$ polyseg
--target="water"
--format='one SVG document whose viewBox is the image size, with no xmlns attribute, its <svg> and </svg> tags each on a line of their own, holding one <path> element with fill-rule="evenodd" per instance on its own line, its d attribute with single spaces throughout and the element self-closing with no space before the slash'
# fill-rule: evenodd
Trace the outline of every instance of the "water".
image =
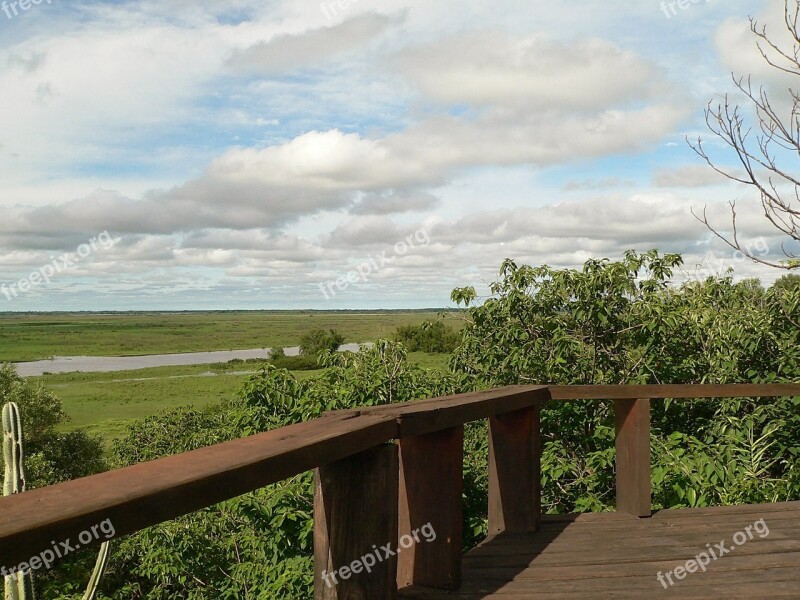
<svg viewBox="0 0 800 600">
<path fill-rule="evenodd" d="M 262 358 L 268 358 L 271 351 L 270 347 L 261 349 L 205 352 L 118 357 L 86 356 L 56 357 L 46 360 L 15 363 L 17 373 L 23 377 L 39 376 L 45 373 L 96 372 L 111 372 L 169 366 L 181 366 L 220 363 L 224 363 L 236 359 L 244 360 Z M 360 344 L 346 344 L 340 347 L 340 351 L 358 351 Z M 299 354 L 299 347 L 289 347 L 284 349 L 287 356 L 295 356 Z"/>
</svg>

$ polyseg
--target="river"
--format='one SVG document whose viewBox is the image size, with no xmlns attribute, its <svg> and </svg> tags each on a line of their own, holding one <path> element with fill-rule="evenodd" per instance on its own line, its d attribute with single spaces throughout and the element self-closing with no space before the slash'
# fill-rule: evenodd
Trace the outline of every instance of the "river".
<svg viewBox="0 0 800 600">
<path fill-rule="evenodd" d="M 23 377 L 39 376 L 46 373 L 93 372 L 110 372 L 170 366 L 181 366 L 223 363 L 236 359 L 244 360 L 268 357 L 271 351 L 268 347 L 260 349 L 186 353 L 118 357 L 90 356 L 55 357 L 51 359 L 14 363 L 18 374 Z M 340 347 L 340 351 L 358 351 L 360 344 L 347 344 Z M 295 356 L 299 354 L 299 347 L 289 347 L 284 349 L 287 356 Z"/>
</svg>

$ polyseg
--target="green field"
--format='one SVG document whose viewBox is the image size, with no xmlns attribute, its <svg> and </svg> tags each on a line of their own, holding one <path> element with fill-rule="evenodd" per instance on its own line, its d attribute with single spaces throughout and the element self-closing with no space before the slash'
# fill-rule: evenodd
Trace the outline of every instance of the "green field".
<svg viewBox="0 0 800 600">
<path fill-rule="evenodd" d="M 63 429 L 82 428 L 92 433 L 99 433 L 109 440 L 122 436 L 127 424 L 134 420 L 148 416 L 166 409 L 189 405 L 199 408 L 226 399 L 233 398 L 249 375 L 208 365 L 165 367 L 107 373 L 74 373 L 42 376 L 30 379 L 40 382 L 59 396 L 70 419 Z M 300 378 L 312 376 L 317 371 L 299 371 L 294 374 Z M 242 371 L 255 369 L 253 364 L 240 367 Z"/>
<path fill-rule="evenodd" d="M 256 364 L 246 363 L 231 366 L 209 365 L 166 367 L 107 373 L 76 373 L 49 375 L 30 379 L 39 382 L 59 396 L 70 419 L 62 428 L 66 430 L 82 428 L 92 433 L 99 433 L 109 442 L 123 435 L 128 424 L 137 419 L 152 415 L 166 409 L 189 405 L 199 408 L 222 400 L 234 398 Z M 448 355 L 412 353 L 409 359 L 427 368 L 446 369 Z M 294 371 L 294 375 L 300 379 L 316 375 L 320 371 Z"/>
<path fill-rule="evenodd" d="M 400 325 L 415 325 L 437 317 L 437 310 L 425 311 L 363 311 L 308 312 L 288 311 L 158 313 L 116 313 L 112 314 L 80 313 L 25 314 L 9 313 L 0 314 L 0 362 L 17 362 L 51 358 L 55 356 L 122 356 L 247 349 L 282 346 L 297 346 L 303 333 L 316 328 L 334 328 L 345 336 L 346 342 L 359 343 L 391 335 Z"/>
<path fill-rule="evenodd" d="M 304 332 L 316 328 L 333 328 L 343 334 L 348 342 L 363 342 L 392 336 L 397 327 L 437 318 L 437 311 L 309 312 L 234 312 L 103 314 L 86 313 L 22 314 L 0 314 L 0 363 L 43 359 L 55 356 L 122 356 L 283 346 L 297 346 Z M 123 435 L 128 423 L 167 409 L 189 405 L 199 408 L 234 397 L 257 365 L 252 363 L 164 367 L 115 372 L 51 374 L 33 378 L 60 396 L 70 420 L 63 429 L 83 428 L 110 441 Z M 446 369 L 448 356 L 414 353 L 410 359 L 428 368 Z M 295 371 L 298 378 L 314 376 L 319 371 Z"/>
</svg>

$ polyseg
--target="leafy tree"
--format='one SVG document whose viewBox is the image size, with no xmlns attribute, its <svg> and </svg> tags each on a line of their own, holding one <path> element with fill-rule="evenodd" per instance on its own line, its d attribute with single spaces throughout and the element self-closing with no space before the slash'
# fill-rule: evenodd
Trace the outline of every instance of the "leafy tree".
<svg viewBox="0 0 800 600">
<path fill-rule="evenodd" d="M 409 351 L 414 352 L 418 351 L 432 353 L 452 353 L 460 342 L 459 334 L 452 328 L 441 321 L 426 322 L 418 326 L 402 326 L 397 329 L 394 337 L 396 341 L 403 343 Z"/>
<path fill-rule="evenodd" d="M 300 351 L 302 355 L 316 356 L 325 351 L 336 352 L 344 342 L 344 336 L 333 329 L 328 330 L 320 329 L 315 329 L 308 332 L 302 336 L 300 344 Z"/>
</svg>

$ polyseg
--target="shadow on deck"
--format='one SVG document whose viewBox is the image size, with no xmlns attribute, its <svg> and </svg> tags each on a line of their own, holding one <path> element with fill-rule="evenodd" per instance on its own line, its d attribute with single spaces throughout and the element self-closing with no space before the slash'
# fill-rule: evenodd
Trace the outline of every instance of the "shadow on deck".
<svg viewBox="0 0 800 600">
<path fill-rule="evenodd" d="M 462 588 L 457 593 L 409 588 L 401 590 L 401 597 L 430 600 L 453 599 L 475 600 L 493 598 L 500 600 L 545 599 L 552 598 L 587 599 L 604 598 L 687 599 L 740 598 L 745 599 L 800 598 L 800 501 L 775 504 L 657 511 L 651 518 L 642 519 L 622 513 L 601 513 L 544 517 L 541 530 L 531 534 L 498 534 L 464 556 Z M 693 573 L 674 572 L 704 552 L 710 557 L 705 572 L 690 563 Z M 709 548 L 717 555 L 721 554 L 720 543 L 728 552 L 716 559 L 711 558 Z M 658 582 L 659 572 L 665 584 Z M 669 586 L 668 572 L 674 584 Z"/>
</svg>

